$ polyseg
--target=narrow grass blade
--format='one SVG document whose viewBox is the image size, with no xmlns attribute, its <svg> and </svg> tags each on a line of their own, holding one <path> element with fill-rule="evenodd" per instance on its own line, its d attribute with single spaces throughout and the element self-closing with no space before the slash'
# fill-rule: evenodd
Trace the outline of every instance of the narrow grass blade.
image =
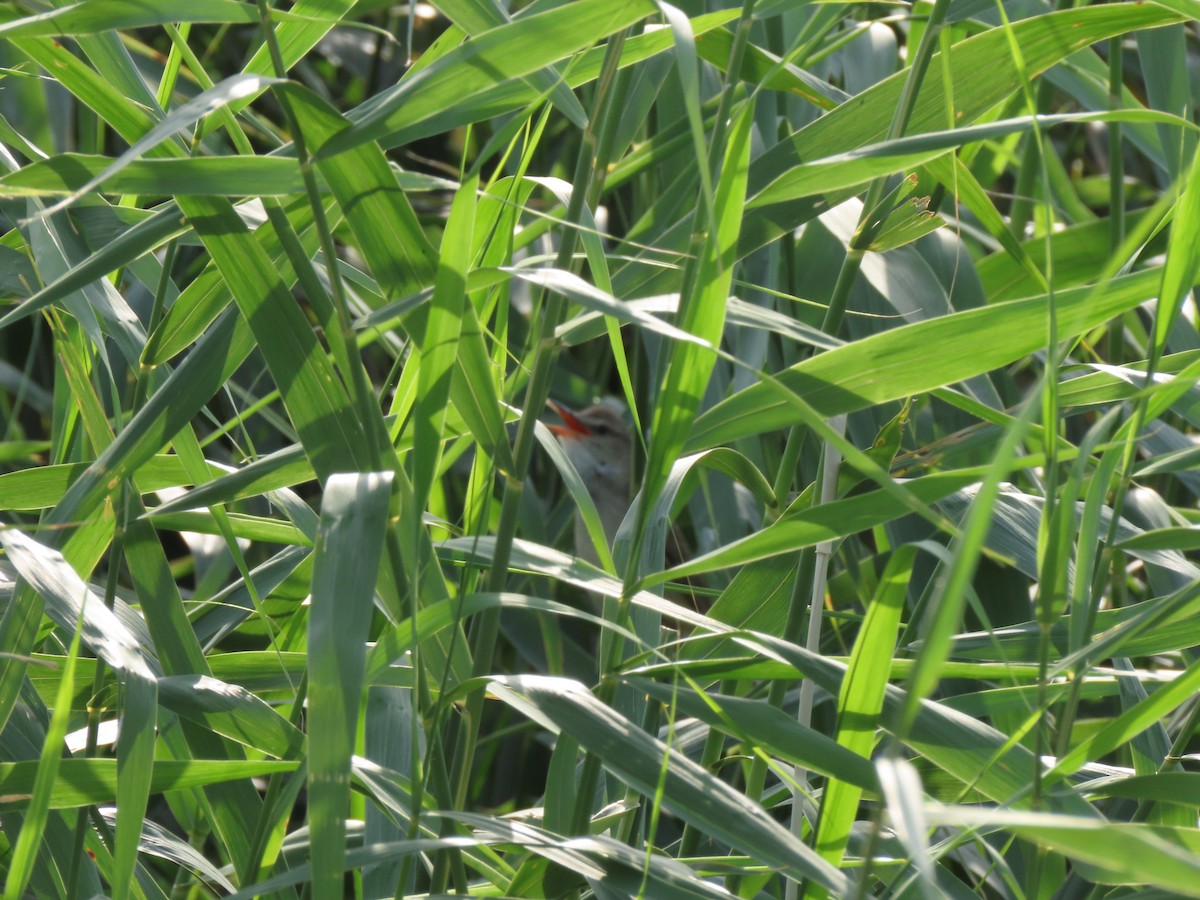
<svg viewBox="0 0 1200 900">
<path fill-rule="evenodd" d="M 466 275 L 470 265 L 475 221 L 477 178 L 468 178 L 456 194 L 443 237 L 433 297 L 430 305 L 421 347 L 413 428 L 413 475 L 416 509 L 423 509 L 431 491 L 441 451 L 447 404 L 451 394 L 451 383 L 466 302 Z"/>
<path fill-rule="evenodd" d="M 365 469 L 369 454 L 363 424 L 311 328 L 271 260 L 253 238 L 228 202 L 217 198 L 188 197 L 180 202 L 230 287 L 242 313 L 252 329 L 317 474 L 323 477 L 337 470 Z"/>
<path fill-rule="evenodd" d="M 403 131 L 504 81 L 520 79 L 559 61 L 602 38 L 631 25 L 656 10 L 651 0 L 580 0 L 569 6 L 529 15 L 482 34 L 406 78 L 359 113 L 351 127 L 331 140 L 320 153 L 324 158 L 349 150 L 361 143 Z"/>
<path fill-rule="evenodd" d="M 327 481 L 316 548 L 308 636 L 309 661 L 308 772 L 311 849 L 314 871 L 314 897 L 340 899 L 346 846 L 346 818 L 350 792 L 350 760 L 355 747 L 362 693 L 366 643 L 389 508 L 392 474 L 335 475 Z"/>
<path fill-rule="evenodd" d="M 975 829 L 1004 830 L 1065 854 L 1080 864 L 1081 872 L 1089 880 L 1108 885 L 1139 885 L 1169 889 L 1175 896 L 1200 897 L 1200 838 L 1194 828 L 1174 828 L 1144 824 L 1117 823 L 1065 816 L 962 807 L 934 808 L 926 810 L 930 824 Z"/>
<path fill-rule="evenodd" d="M 259 13 L 253 6 L 234 0 L 190 0 L 185 4 L 166 4 L 160 8 L 119 0 L 86 0 L 33 16 L 12 20 L 0 26 L 0 37 L 11 38 L 26 36 L 50 36 L 70 34 L 84 34 L 181 22 L 226 23 L 253 23 L 259 20 Z M 288 13 L 279 10 L 276 15 L 287 17 Z"/>
<path fill-rule="evenodd" d="M 836 736 L 838 743 L 855 755 L 868 760 L 875 743 L 879 718 L 889 677 L 889 668 L 880 661 L 892 658 L 917 548 L 913 545 L 904 545 L 890 558 L 853 649 L 849 665 L 838 696 L 838 726 Z M 861 785 L 839 778 L 827 784 L 823 797 L 815 844 L 817 851 L 833 865 L 840 865 L 861 796 Z"/>
<path fill-rule="evenodd" d="M 931 131 L 866 145 L 823 158 L 809 160 L 791 167 L 755 194 L 747 203 L 749 209 L 861 186 L 875 178 L 927 165 L 950 150 L 979 141 L 991 140 L 1015 133 L 1023 133 L 1033 128 L 1046 129 L 1076 121 L 1126 121 L 1167 123 L 1188 127 L 1188 123 L 1175 116 L 1144 110 L 1130 110 L 1114 112 L 1089 112 L 1031 116 L 1007 119 L 941 131 Z"/>
<path fill-rule="evenodd" d="M 825 417 L 928 391 L 1004 366 L 1046 345 L 1045 296 L 961 312 L 892 329 L 818 355 L 779 373 L 778 381 L 798 395 Z M 733 395 L 699 417 L 688 442 L 688 449 L 702 449 L 790 425 L 793 417 L 787 402 L 775 398 L 773 385 L 759 384 Z M 1156 295 L 1162 271 L 1151 269 L 1114 280 L 1102 289 L 1081 288 L 1055 293 L 1061 338 L 1082 333 Z"/>
<path fill-rule="evenodd" d="M 695 274 L 694 292 L 683 291 L 680 302 L 679 324 L 682 329 L 714 347 L 719 345 L 725 324 L 725 310 L 736 259 L 736 245 L 743 218 L 743 206 L 746 195 L 754 104 L 748 102 L 739 108 L 731 126 L 712 208 L 714 231 L 705 233 Z M 644 496 L 656 499 L 674 461 L 680 454 L 712 372 L 716 357 L 712 351 L 693 343 L 679 342 L 672 346 L 661 389 L 655 405 L 652 432 L 643 484 Z M 643 503 L 642 517 L 649 512 Z"/>
<path fill-rule="evenodd" d="M 251 761 L 223 760 L 161 760 L 154 763 L 149 780 L 150 792 L 156 795 L 165 791 L 215 785 L 230 781 L 239 781 L 294 771 L 300 764 L 296 761 L 262 760 Z M 79 758 L 62 760 L 50 799 L 50 809 L 60 809 L 113 804 L 117 798 L 118 762 L 114 759 Z M 8 808 L 19 809 L 31 796 L 38 769 L 38 762 L 0 763 L 0 786 Z"/>
<path fill-rule="evenodd" d="M 663 572 L 651 574 L 645 578 L 645 584 L 652 584 L 752 562 L 791 552 L 826 541 L 834 541 L 853 533 L 870 529 L 908 514 L 912 510 L 891 494 L 880 490 L 827 504 L 804 507 L 786 513 L 778 520 L 760 531 Z M 934 503 L 978 481 L 983 475 L 979 472 L 953 471 L 903 482 L 910 496 L 924 503 Z"/>
<path fill-rule="evenodd" d="M 71 194 L 41 212 L 40 216 L 49 216 L 70 205 L 82 196 L 103 184 L 108 178 L 174 135 L 225 105 L 247 95 L 261 90 L 268 85 L 279 83 L 280 79 L 259 76 L 237 75 L 225 80 L 183 105 L 172 111 L 101 172 L 86 182 Z"/>
<path fill-rule="evenodd" d="M 159 700 L 163 707 L 179 715 L 200 723 L 213 732 L 236 741 L 253 750 L 284 759 L 296 759 L 303 744 L 303 734 L 259 697 L 237 684 L 230 684 L 204 675 L 181 675 L 159 678 Z"/>
<path fill-rule="evenodd" d="M 99 596 L 94 594 L 58 552 L 38 544 L 14 529 L 0 530 L 0 544 L 24 579 L 46 600 L 46 612 L 64 627 L 72 629 L 80 622 L 82 638 L 89 649 L 118 672 L 124 687 L 121 736 L 117 747 L 117 798 L 122 805 L 118 818 L 113 877 L 122 879 L 124 887 L 114 886 L 115 896 L 125 898 L 130 888 L 149 790 L 157 713 L 157 688 L 153 671 L 139 644 L 107 607 Z"/>
<path fill-rule="evenodd" d="M 81 622 L 75 629 L 64 662 L 52 714 L 43 745 L 29 802 L 24 815 L 19 834 L 12 848 L 4 892 L 6 900 L 23 896 L 40 849 L 48 812 L 52 787 L 56 781 L 71 710 L 71 692 L 82 632 Z"/>
<path fill-rule="evenodd" d="M 66 296 L 114 270 L 130 263 L 135 259 L 188 230 L 178 208 L 168 207 L 157 212 L 152 216 L 133 226 L 97 251 L 0 318 L 0 329 L 60 301 Z"/>
<path fill-rule="evenodd" d="M 333 193 L 385 297 L 403 297 L 432 284 L 438 256 L 421 226 L 387 159 L 373 142 L 363 142 L 344 153 L 321 158 L 317 166 Z M 323 100 L 304 88 L 289 84 L 284 88 L 304 131 L 310 152 L 319 153 L 326 143 L 345 133 L 349 127 L 347 120 Z"/>
<path fill-rule="evenodd" d="M 640 679 L 632 679 L 634 684 L 666 704 L 674 702 L 682 714 L 695 717 L 749 746 L 755 747 L 767 754 L 824 774 L 862 790 L 878 792 L 879 784 L 874 769 L 865 755 L 857 755 L 824 734 L 800 724 L 795 717 L 776 708 L 753 700 L 721 694 L 706 694 Z M 840 861 L 829 860 L 836 866 Z"/>
<path fill-rule="evenodd" d="M 762 810 L 732 788 L 594 698 L 578 682 L 539 676 L 509 676 L 492 681 L 491 690 L 511 705 L 555 732 L 563 731 L 599 757 L 604 765 L 626 784 L 649 796 L 661 796 L 664 808 L 730 846 L 750 853 L 770 865 L 781 867 L 793 878 L 809 878 L 841 896 L 849 889 L 845 876 L 820 858 Z M 665 782 L 660 785 L 660 771 L 665 771 Z M 669 766 L 663 769 L 663 758 L 669 759 Z"/>
<path fill-rule="evenodd" d="M 1088 761 L 1102 758 L 1116 748 L 1124 745 L 1135 736 L 1156 725 L 1176 707 L 1194 697 L 1200 686 L 1200 662 L 1195 662 L 1168 684 L 1161 687 L 1140 702 L 1113 719 L 1095 734 L 1080 743 L 1058 761 L 1046 777 L 1059 777 L 1072 774 Z"/>
<path fill-rule="evenodd" d="M 1200 273 L 1200 246 L 1195 238 L 1200 226 L 1200 155 L 1193 159 L 1184 188 L 1175 209 L 1167 251 L 1167 257 L 1162 272 L 1163 277 L 1155 323 L 1155 357 L 1163 353 L 1168 335 L 1186 299 L 1190 295 Z"/>
</svg>

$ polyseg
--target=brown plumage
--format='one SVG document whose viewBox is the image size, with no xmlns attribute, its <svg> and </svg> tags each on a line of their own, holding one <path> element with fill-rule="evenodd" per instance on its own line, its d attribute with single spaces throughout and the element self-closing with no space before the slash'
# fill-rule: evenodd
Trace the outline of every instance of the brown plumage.
<svg viewBox="0 0 1200 900">
<path fill-rule="evenodd" d="M 631 501 L 634 442 L 632 432 L 624 417 L 614 404 L 597 404 L 576 412 L 551 401 L 563 424 L 548 426 L 558 439 L 587 488 L 595 504 L 610 548 Z M 691 558 L 692 552 L 679 530 L 672 526 L 665 550 L 667 567 L 673 567 Z M 576 556 L 598 565 L 598 558 L 581 516 L 577 513 L 574 520 L 574 547 Z M 707 601 L 689 594 L 684 601 L 702 611 L 708 607 Z M 685 599 L 675 594 L 675 600 Z"/>
<path fill-rule="evenodd" d="M 552 403 L 565 424 L 550 426 L 579 474 L 595 504 L 610 547 L 629 506 L 631 495 L 633 444 L 631 431 L 620 413 L 610 406 L 598 404 L 577 412 Z M 576 514 L 574 528 L 575 555 L 594 563 L 599 562 L 581 517 Z"/>
</svg>

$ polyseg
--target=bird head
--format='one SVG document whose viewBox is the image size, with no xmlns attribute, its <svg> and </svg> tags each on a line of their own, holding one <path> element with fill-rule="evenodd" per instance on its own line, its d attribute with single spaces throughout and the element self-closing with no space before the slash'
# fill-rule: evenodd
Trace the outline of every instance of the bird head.
<svg viewBox="0 0 1200 900">
<path fill-rule="evenodd" d="M 552 408 L 557 412 L 563 423 L 550 425 L 550 430 L 555 434 L 594 498 L 616 495 L 623 502 L 628 502 L 632 470 L 633 441 L 630 428 L 621 414 L 613 405 L 600 403 L 577 412 L 551 401 Z"/>
</svg>

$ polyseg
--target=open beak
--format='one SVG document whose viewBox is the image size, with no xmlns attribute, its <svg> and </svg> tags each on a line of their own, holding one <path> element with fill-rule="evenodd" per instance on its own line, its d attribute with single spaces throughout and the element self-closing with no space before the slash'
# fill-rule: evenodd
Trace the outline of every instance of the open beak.
<svg viewBox="0 0 1200 900">
<path fill-rule="evenodd" d="M 552 424 L 547 427 L 555 434 L 561 437 L 577 438 L 590 435 L 592 431 L 569 409 L 549 399 L 548 404 L 559 416 L 565 424 L 561 425 Z"/>
</svg>

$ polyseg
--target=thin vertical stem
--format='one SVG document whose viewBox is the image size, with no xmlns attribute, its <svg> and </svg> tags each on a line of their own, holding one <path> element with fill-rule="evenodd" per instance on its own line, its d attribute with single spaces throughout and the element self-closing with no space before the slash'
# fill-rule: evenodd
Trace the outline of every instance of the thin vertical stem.
<svg viewBox="0 0 1200 900">
<path fill-rule="evenodd" d="M 813 652 L 819 652 L 823 609 L 829 567 L 834 545 L 834 541 L 823 541 L 815 547 L 816 565 L 811 593 L 809 619 L 806 638 L 806 647 Z M 826 448 L 821 484 L 821 504 L 832 502 L 836 497 L 837 485 L 841 456 L 836 446 L 830 443 Z M 810 725 L 815 686 L 812 679 L 805 679 L 801 682 L 798 719 L 803 724 Z M 830 425 L 839 436 L 845 435 L 846 415 L 839 415 L 830 419 Z M 806 768 L 797 765 L 794 770 L 798 783 L 806 779 Z M 797 825 L 797 820 L 793 819 L 793 830 Z"/>
<path fill-rule="evenodd" d="M 1125 198 L 1123 144 L 1123 130 L 1120 121 L 1113 120 L 1107 124 L 1109 173 L 1109 235 L 1110 249 L 1116 251 L 1124 239 L 1125 225 Z M 1109 110 L 1119 109 L 1122 100 L 1123 76 L 1123 60 L 1122 37 L 1117 35 L 1108 41 Z M 1118 316 L 1109 324 L 1107 362 L 1118 366 L 1125 361 L 1124 316 Z"/>
</svg>

